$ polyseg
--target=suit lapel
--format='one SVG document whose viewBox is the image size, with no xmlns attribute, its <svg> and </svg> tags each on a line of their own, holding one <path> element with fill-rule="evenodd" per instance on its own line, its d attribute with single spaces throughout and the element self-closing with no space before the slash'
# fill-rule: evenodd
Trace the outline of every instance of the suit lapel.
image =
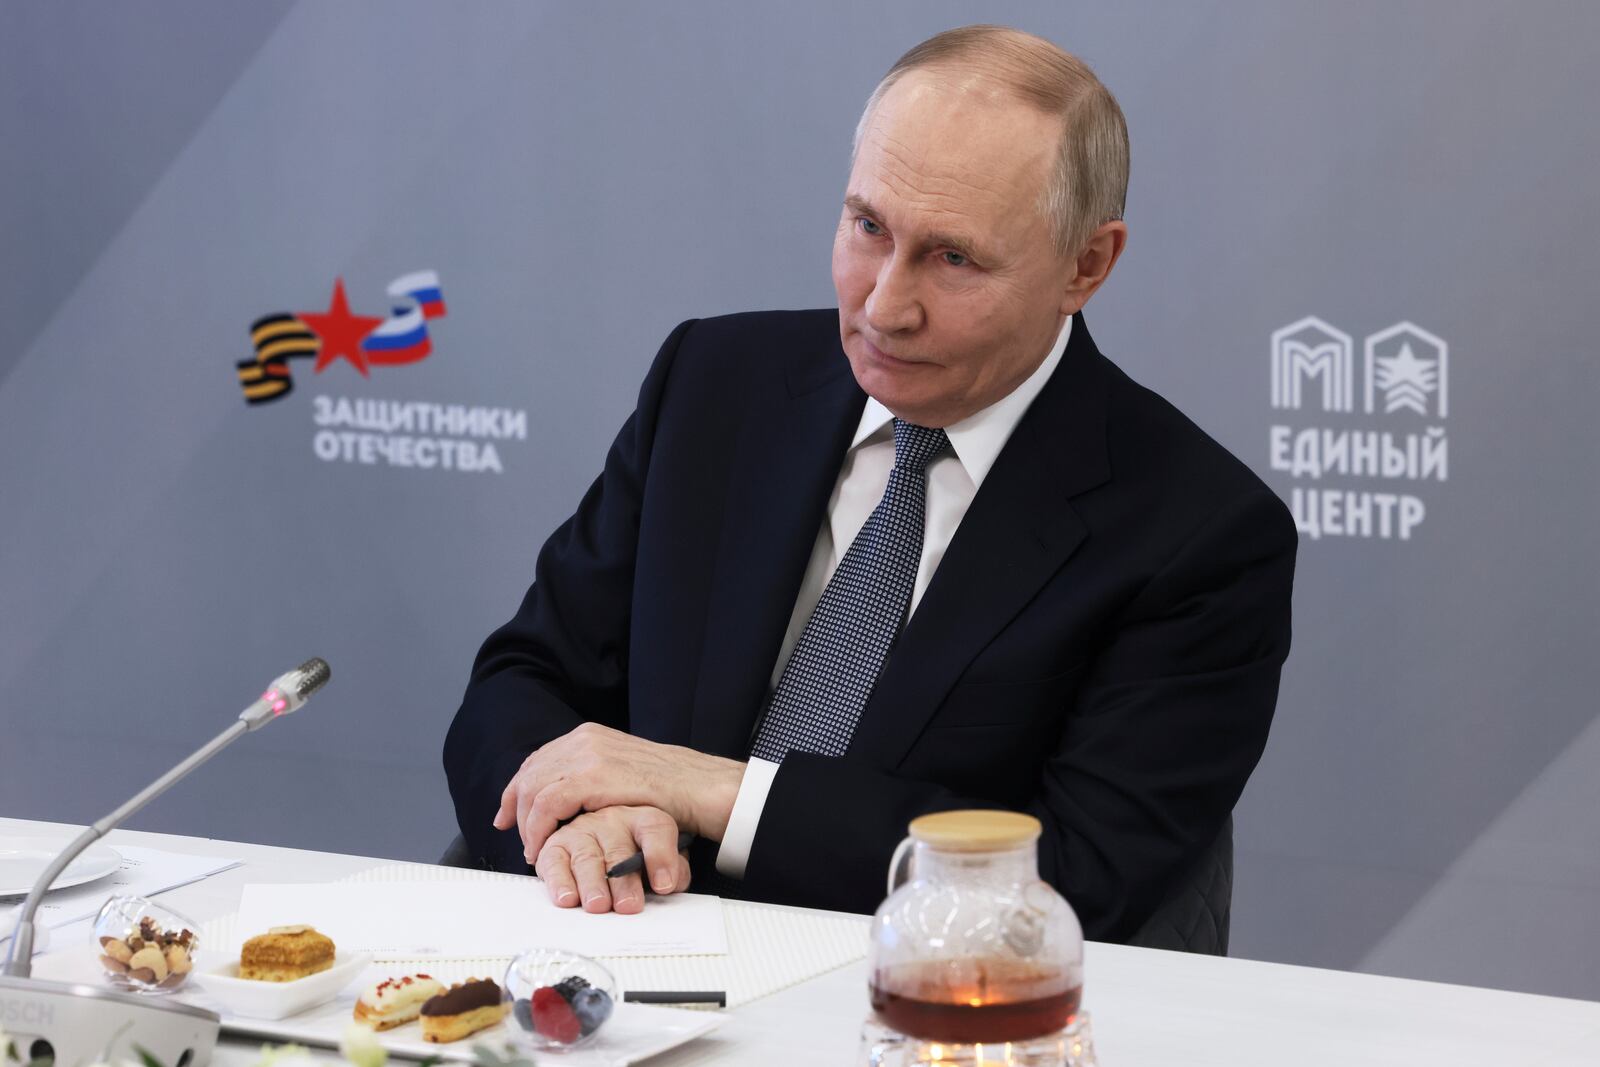
<svg viewBox="0 0 1600 1067">
<path fill-rule="evenodd" d="M 774 378 L 773 398 L 750 398 L 750 414 L 739 434 L 711 591 L 691 729 L 691 746 L 701 751 L 743 759 L 747 755 L 756 718 L 763 710 L 776 657 L 831 494 L 865 400 L 835 339 L 830 360 L 794 366 L 786 376 Z"/>
<path fill-rule="evenodd" d="M 963 519 L 931 583 L 881 671 L 846 757 L 891 769 L 902 760 L 949 691 L 983 647 L 1017 615 L 1063 565 L 1087 534 L 1069 500 L 1110 478 L 1105 435 L 1106 367 L 1079 315 L 1061 363 L 1013 433 Z"/>
</svg>

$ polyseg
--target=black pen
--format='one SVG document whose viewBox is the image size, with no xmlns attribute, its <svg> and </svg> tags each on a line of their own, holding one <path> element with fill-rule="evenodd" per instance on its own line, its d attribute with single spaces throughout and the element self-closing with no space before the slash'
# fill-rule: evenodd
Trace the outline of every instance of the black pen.
<svg viewBox="0 0 1600 1067">
<path fill-rule="evenodd" d="M 614 878 L 629 874 L 641 872 L 644 866 L 644 857 L 641 851 L 614 865 L 605 872 L 606 878 Z M 678 851 L 682 852 L 687 850 L 694 837 L 693 833 L 685 832 L 680 832 L 678 839 Z"/>
<path fill-rule="evenodd" d="M 726 993 L 722 991 L 630 991 L 623 992 L 623 1002 L 647 1004 L 685 1004 L 698 1003 L 713 1004 L 720 1007 L 726 1007 Z"/>
</svg>

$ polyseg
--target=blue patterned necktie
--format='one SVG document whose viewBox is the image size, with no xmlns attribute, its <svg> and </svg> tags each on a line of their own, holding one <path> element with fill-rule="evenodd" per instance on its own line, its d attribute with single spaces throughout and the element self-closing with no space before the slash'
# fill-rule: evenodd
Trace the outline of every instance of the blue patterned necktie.
<svg viewBox="0 0 1600 1067">
<path fill-rule="evenodd" d="M 846 751 L 881 667 L 907 614 L 923 549 L 927 464 L 949 445 L 945 432 L 897 420 L 893 422 L 895 461 L 884 494 L 833 573 L 785 666 L 753 745 L 751 756 L 779 763 L 792 750 L 839 757 Z"/>
</svg>

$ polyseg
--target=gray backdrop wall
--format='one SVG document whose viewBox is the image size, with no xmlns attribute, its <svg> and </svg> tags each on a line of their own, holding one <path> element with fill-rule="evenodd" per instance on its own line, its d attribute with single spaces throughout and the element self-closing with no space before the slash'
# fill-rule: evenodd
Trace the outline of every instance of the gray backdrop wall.
<svg viewBox="0 0 1600 1067">
<path fill-rule="evenodd" d="M 331 660 L 336 680 L 314 709 L 243 744 L 135 820 L 148 828 L 407 858 L 433 858 L 453 831 L 438 753 L 478 641 L 515 608 L 539 545 L 590 481 L 657 344 L 680 319 L 750 308 L 831 304 L 828 256 L 854 120 L 877 76 L 914 40 L 964 21 L 1001 21 L 1039 32 L 1084 55 L 1123 101 L 1134 138 L 1130 252 L 1087 314 L 1104 349 L 1258 469 L 1294 505 L 1303 527 L 1294 637 L 1272 742 L 1238 812 L 1237 955 L 1600 997 L 1600 725 L 1591 680 L 1600 593 L 1592 311 L 1596 276 L 1600 8 L 1556 3 L 812 3 L 808 5 L 183 3 L 7 5 L 0 68 L 0 815 L 88 821 L 213 732 L 275 673 L 313 653 Z M 415 304 L 384 289 L 416 270 L 436 271 L 448 313 L 425 320 L 433 353 L 409 364 L 287 360 L 293 392 L 249 406 L 235 364 L 257 361 L 250 325 L 270 313 L 324 313 L 341 278 L 352 314 L 379 317 Z"/>
</svg>

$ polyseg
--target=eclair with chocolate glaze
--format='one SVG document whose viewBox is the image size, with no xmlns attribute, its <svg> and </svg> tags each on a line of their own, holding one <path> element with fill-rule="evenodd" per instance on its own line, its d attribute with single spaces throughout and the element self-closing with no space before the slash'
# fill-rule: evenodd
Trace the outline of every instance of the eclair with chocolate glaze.
<svg viewBox="0 0 1600 1067">
<path fill-rule="evenodd" d="M 499 985 L 490 979 L 474 979 L 454 985 L 424 1002 L 420 1010 L 423 1040 L 427 1042 L 444 1043 L 456 1041 L 500 1023 L 509 1011 L 509 1005 Z"/>
</svg>

